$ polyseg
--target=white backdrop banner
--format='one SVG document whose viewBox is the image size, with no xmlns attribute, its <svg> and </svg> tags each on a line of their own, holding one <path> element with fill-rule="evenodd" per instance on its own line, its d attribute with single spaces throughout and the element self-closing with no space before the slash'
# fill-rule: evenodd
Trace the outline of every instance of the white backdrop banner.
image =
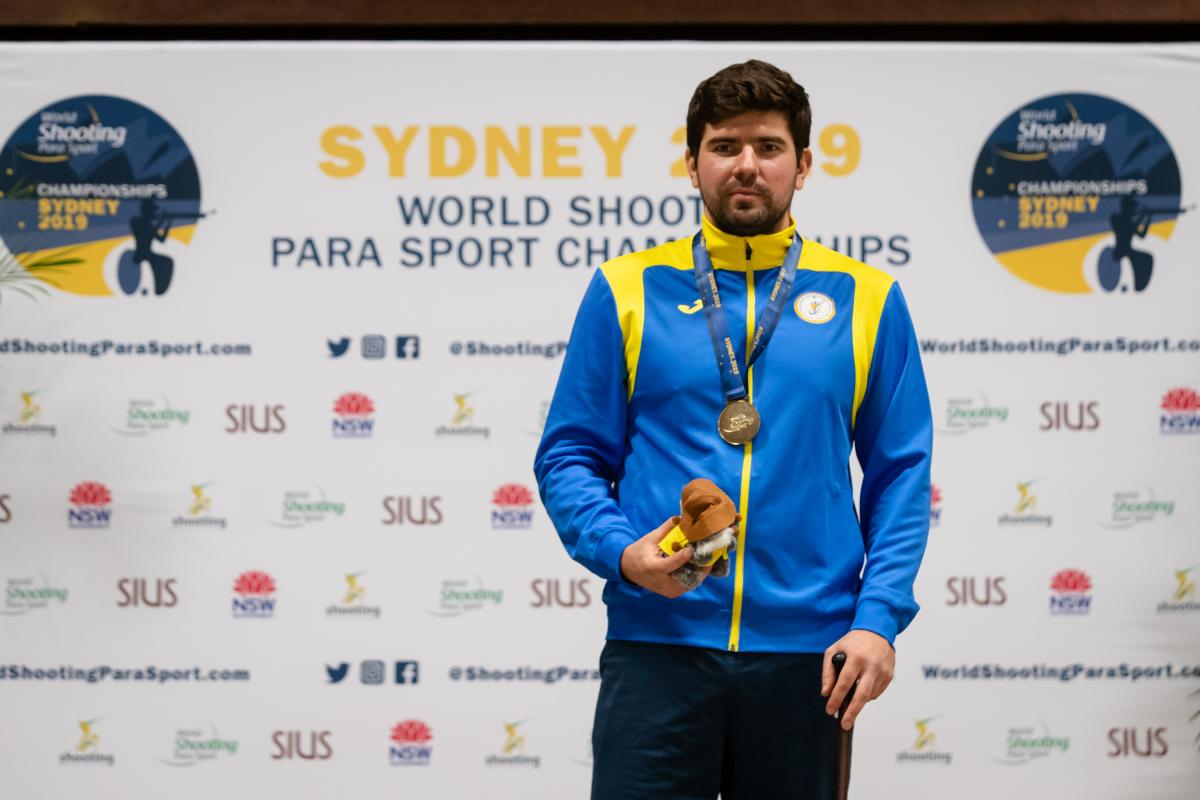
<svg viewBox="0 0 1200 800">
<path fill-rule="evenodd" d="M 802 234 L 892 274 L 904 285 L 921 344 L 937 427 L 930 545 L 916 589 L 923 610 L 899 641 L 895 684 L 862 715 L 856 738 L 853 797 L 1195 797 L 1200 780 L 1200 329 L 1200 142 L 1200 45 L 397 43 L 0 45 L 0 250 L 10 279 L 0 283 L 0 766 L 4 796 L 88 798 L 266 796 L 585 797 L 591 774 L 590 732 L 604 629 L 602 582 L 569 560 L 536 497 L 531 464 L 576 308 L 592 271 L 607 258 L 694 233 L 701 206 L 682 169 L 685 106 L 697 83 L 723 66 L 754 57 L 785 67 L 812 95 L 814 174 L 792 206 Z"/>
</svg>

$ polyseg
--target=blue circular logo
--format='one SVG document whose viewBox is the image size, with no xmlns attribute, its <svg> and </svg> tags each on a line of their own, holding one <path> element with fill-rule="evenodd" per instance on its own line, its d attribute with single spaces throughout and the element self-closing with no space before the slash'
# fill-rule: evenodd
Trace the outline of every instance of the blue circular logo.
<svg viewBox="0 0 1200 800">
<path fill-rule="evenodd" d="M 987 246 L 1003 266 L 1020 279 L 1044 289 L 1064 293 L 1144 291 L 1149 285 L 1165 241 L 1170 237 L 1181 213 L 1181 178 L 1175 155 L 1161 132 L 1144 115 L 1116 100 L 1092 94 L 1061 94 L 1038 99 L 1013 112 L 991 133 L 976 162 L 972 183 L 972 202 L 976 223 Z"/>
<path fill-rule="evenodd" d="M 0 151 L 0 240 L 33 276 L 65 292 L 82 295 L 162 295 L 170 288 L 180 250 L 191 241 L 197 222 L 207 215 L 200 210 L 200 182 L 193 156 L 177 131 L 155 112 L 133 101 L 104 94 L 63 99 L 37 112 L 18 127 Z"/>
</svg>

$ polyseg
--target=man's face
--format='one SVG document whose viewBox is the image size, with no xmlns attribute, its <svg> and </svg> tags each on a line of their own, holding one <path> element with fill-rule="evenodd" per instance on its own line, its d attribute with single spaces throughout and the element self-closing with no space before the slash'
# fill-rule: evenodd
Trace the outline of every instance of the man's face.
<svg viewBox="0 0 1200 800">
<path fill-rule="evenodd" d="M 710 221 L 723 231 L 737 236 L 749 236 L 780 231 L 788 227 L 790 205 L 794 191 L 801 189 L 811 166 L 811 151 L 805 148 L 799 160 L 785 115 L 776 111 L 751 111 L 714 124 L 705 124 L 698 153 L 686 152 L 686 163 L 693 187 L 698 188 Z"/>
</svg>

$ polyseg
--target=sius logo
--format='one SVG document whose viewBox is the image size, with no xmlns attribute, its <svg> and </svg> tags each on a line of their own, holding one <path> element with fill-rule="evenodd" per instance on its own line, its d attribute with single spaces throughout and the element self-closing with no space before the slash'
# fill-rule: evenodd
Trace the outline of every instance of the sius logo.
<svg viewBox="0 0 1200 800">
<path fill-rule="evenodd" d="M 1180 387 L 1168 391 L 1161 400 L 1160 433 L 1167 435 L 1180 434 L 1200 434 L 1200 393 L 1188 387 Z"/>
<path fill-rule="evenodd" d="M 1091 594 L 1092 585 L 1090 577 L 1086 572 L 1076 569 L 1063 569 L 1054 575 L 1050 584 L 1051 593 L 1050 602 L 1050 610 L 1051 614 L 1082 615 L 1090 613 L 1092 599 Z"/>
<path fill-rule="evenodd" d="M 979 578 L 963 576 L 949 578 L 946 583 L 951 598 L 946 601 L 946 606 L 965 606 L 969 605 L 984 606 L 1003 606 L 1007 600 L 1007 596 L 1003 586 L 1005 577 L 989 577 Z"/>
<path fill-rule="evenodd" d="M 1108 738 L 1111 749 L 1105 754 L 1110 758 L 1132 757 L 1151 758 L 1160 758 L 1166 756 L 1169 750 L 1165 737 L 1166 727 L 1148 728 L 1127 727 L 1123 728 L 1113 727 L 1108 730 Z"/>
<path fill-rule="evenodd" d="M 531 585 L 533 597 L 529 605 L 534 608 L 549 608 L 553 607 L 574 608 L 585 608 L 591 605 L 591 598 L 588 590 L 589 578 L 562 580 L 555 578 L 532 580 Z"/>
<path fill-rule="evenodd" d="M 532 527 L 533 512 L 532 507 L 533 499 L 532 492 L 524 485 L 513 483 L 501 486 L 493 494 L 492 528 L 497 529 L 526 529 Z"/>
<path fill-rule="evenodd" d="M 430 764 L 432 753 L 432 730 L 424 721 L 414 720 L 404 720 L 393 726 L 390 734 L 389 761 L 390 765 L 414 765 L 421 766 Z"/>
<path fill-rule="evenodd" d="M 175 590 L 176 579 L 172 578 L 165 579 L 158 578 L 154 579 L 154 589 L 152 595 L 149 589 L 149 579 L 143 578 L 122 578 L 116 583 L 120 598 L 115 604 L 120 607 L 174 608 L 178 602 Z"/>
<path fill-rule="evenodd" d="M 1060 402 L 1047 401 L 1041 404 L 1040 411 L 1043 421 L 1039 427 L 1040 431 L 1061 430 L 1084 431 L 1092 431 L 1100 428 L 1100 420 L 1097 409 L 1098 401 Z"/>
<path fill-rule="evenodd" d="M 109 528 L 112 514 L 111 507 L 112 499 L 108 488 L 102 483 L 86 481 L 76 485 L 70 493 L 69 501 L 73 507 L 68 510 L 68 522 L 70 528 Z"/>
<path fill-rule="evenodd" d="M 440 506 L 442 500 L 441 496 L 385 496 L 382 501 L 386 516 L 380 521 L 384 525 L 440 525 L 444 519 Z M 418 501 L 420 509 L 419 518 L 415 510 Z"/>
<path fill-rule="evenodd" d="M 229 421 L 224 430 L 229 433 L 283 434 L 286 430 L 286 424 L 283 414 L 285 407 L 281 404 L 265 404 L 260 407 L 250 404 L 231 404 L 226 407 L 226 415 Z"/>
<path fill-rule="evenodd" d="M 275 582 L 269 574 L 259 571 L 247 571 L 238 576 L 233 587 L 237 596 L 232 599 L 232 611 L 234 617 L 268 618 L 273 616 L 275 608 L 275 600 L 273 596 L 276 590 Z"/>
<path fill-rule="evenodd" d="M 362 438 L 372 436 L 374 427 L 374 406 L 368 395 L 355 392 L 349 392 L 341 395 L 335 402 L 333 409 L 332 433 L 335 438 Z"/>
<path fill-rule="evenodd" d="M 333 749 L 331 743 L 332 732 L 328 730 L 313 730 L 305 732 L 298 730 L 276 730 L 271 733 L 272 751 L 271 760 L 290 760 L 294 759 L 323 761 L 333 758 Z"/>
</svg>

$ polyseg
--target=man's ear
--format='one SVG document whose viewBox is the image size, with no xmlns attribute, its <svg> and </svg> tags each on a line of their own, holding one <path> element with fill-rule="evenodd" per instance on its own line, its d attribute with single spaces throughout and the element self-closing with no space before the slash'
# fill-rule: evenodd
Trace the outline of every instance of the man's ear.
<svg viewBox="0 0 1200 800">
<path fill-rule="evenodd" d="M 699 189 L 697 161 L 696 157 L 689 148 L 685 150 L 685 163 L 691 182 L 693 189 Z"/>
<path fill-rule="evenodd" d="M 811 172 L 812 166 L 812 152 L 810 148 L 805 148 L 801 153 L 797 166 L 797 174 L 795 184 L 795 189 L 799 190 L 803 188 L 804 182 Z"/>
</svg>

